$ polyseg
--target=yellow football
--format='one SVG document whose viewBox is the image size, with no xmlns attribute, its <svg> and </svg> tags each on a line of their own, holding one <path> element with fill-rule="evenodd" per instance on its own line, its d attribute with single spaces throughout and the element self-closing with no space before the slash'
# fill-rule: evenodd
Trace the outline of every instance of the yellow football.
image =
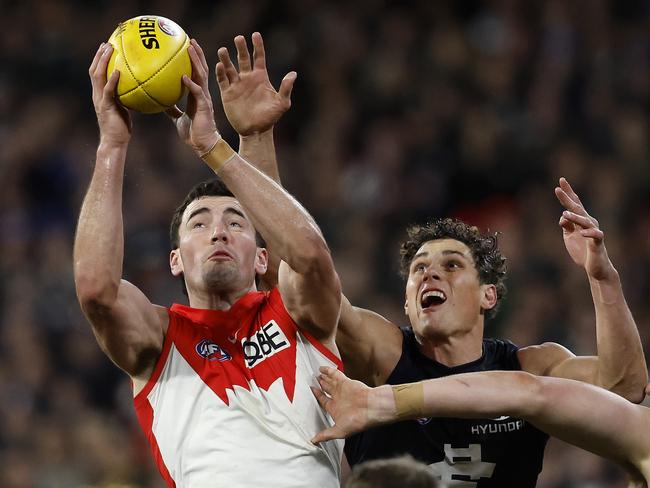
<svg viewBox="0 0 650 488">
<path fill-rule="evenodd" d="M 107 70 L 107 78 L 116 69 L 121 72 L 116 92 L 119 101 L 128 108 L 142 113 L 155 113 L 163 111 L 177 103 L 186 91 L 181 79 L 184 74 L 191 76 L 191 62 L 187 49 L 189 45 L 189 38 L 182 28 L 174 22 L 164 17 L 152 15 L 143 15 L 120 23 L 108 41 L 114 48 Z"/>
</svg>

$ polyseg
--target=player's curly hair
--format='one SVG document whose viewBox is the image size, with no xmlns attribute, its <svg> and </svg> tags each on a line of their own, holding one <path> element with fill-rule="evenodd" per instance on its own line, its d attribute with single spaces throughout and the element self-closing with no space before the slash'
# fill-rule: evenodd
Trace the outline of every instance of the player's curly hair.
<svg viewBox="0 0 650 488">
<path fill-rule="evenodd" d="M 486 311 L 486 318 L 494 317 L 497 312 L 502 299 L 506 296 L 507 290 L 505 283 L 506 273 L 506 259 L 498 248 L 498 233 L 490 234 L 482 234 L 478 228 L 457 219 L 447 218 L 434 220 L 423 226 L 419 225 L 413 225 L 407 228 L 408 239 L 400 245 L 400 273 L 404 278 L 408 278 L 410 265 L 415 255 L 422 245 L 429 241 L 444 239 L 452 239 L 462 242 L 470 249 L 479 278 L 480 284 L 495 284 L 497 294 L 497 304 L 491 309 Z"/>
</svg>

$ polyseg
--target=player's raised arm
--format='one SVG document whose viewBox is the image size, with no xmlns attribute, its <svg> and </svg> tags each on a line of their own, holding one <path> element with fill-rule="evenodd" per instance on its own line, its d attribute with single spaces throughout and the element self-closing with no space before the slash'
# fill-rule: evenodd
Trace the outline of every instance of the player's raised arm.
<svg viewBox="0 0 650 488">
<path fill-rule="evenodd" d="M 166 314 L 163 308 L 153 306 L 145 296 L 134 286 L 122 279 L 123 250 L 122 195 L 125 160 L 131 133 L 131 122 L 128 112 L 115 101 L 115 90 L 120 74 L 115 70 L 107 80 L 106 71 L 112 48 L 110 44 L 102 44 L 95 56 L 89 70 L 92 84 L 92 96 L 99 126 L 100 140 L 92 179 L 81 209 L 74 245 L 74 275 L 78 299 L 84 312 L 91 324 L 101 347 L 113 361 L 135 379 L 146 380 L 162 346 L 163 330 L 167 323 Z"/>
<path fill-rule="evenodd" d="M 248 161 L 276 182 L 280 182 L 273 136 L 273 128 L 282 116 L 291 106 L 291 94 L 297 75 L 294 70 L 285 75 L 277 92 L 270 82 L 266 65 L 266 55 L 262 36 L 258 31 L 251 35 L 253 50 L 251 57 L 245 37 L 241 35 L 234 38 L 237 55 L 238 70 L 234 65 L 230 58 L 227 48 L 221 47 L 218 51 L 219 60 L 223 67 L 222 76 L 216 73 L 223 107 L 229 122 L 240 137 L 239 155 Z"/>
<path fill-rule="evenodd" d="M 217 77 L 223 108 L 229 122 L 240 138 L 239 155 L 279 184 L 280 180 L 273 134 L 274 126 L 291 105 L 291 93 L 297 74 L 292 71 L 285 75 L 277 92 L 270 82 L 266 66 L 266 58 L 263 40 L 260 33 L 254 32 L 251 37 L 253 48 L 252 59 L 245 38 L 241 35 L 235 37 L 234 41 L 237 53 L 238 71 L 229 57 L 228 48 L 222 47 L 218 50 L 219 61 L 223 66 L 225 76 Z M 269 261 L 267 271 L 262 278 L 265 287 L 269 289 L 277 285 L 280 260 L 272 248 L 269 248 Z"/>
<path fill-rule="evenodd" d="M 270 247 L 284 262 L 280 269 L 279 288 L 287 309 L 296 322 L 319 339 L 325 341 L 332 339 L 336 328 L 340 306 L 340 284 L 327 246 L 319 228 L 306 210 L 274 181 L 238 155 L 229 147 L 218 132 L 214 121 L 212 101 L 207 88 L 207 74 L 193 41 L 189 49 L 193 65 L 192 79 L 185 76 L 183 80 L 190 91 L 187 114 L 187 133 L 181 135 L 187 143 L 223 180 L 244 208 L 255 226 Z M 221 86 L 227 76 L 224 64 L 220 61 L 217 65 L 217 77 Z"/>
<path fill-rule="evenodd" d="M 320 403 L 334 419 L 336 425 L 318 434 L 313 441 L 318 442 L 328 439 L 345 437 L 374 426 L 411 418 L 433 417 L 490 418 L 507 415 L 528 421 L 547 433 L 582 448 L 617 461 L 627 467 L 631 464 L 640 472 L 650 459 L 650 441 L 647 435 L 650 424 L 650 410 L 633 404 L 603 389 L 577 381 L 536 376 L 521 372 L 487 372 L 462 374 L 403 385 L 386 385 L 370 389 L 358 381 L 350 380 L 339 371 L 329 368 L 321 368 L 320 384 L 327 396 L 320 390 L 314 391 Z"/>
<path fill-rule="evenodd" d="M 218 52 L 220 62 L 223 68 L 217 78 L 224 110 L 230 123 L 240 136 L 239 154 L 279 184 L 280 180 L 273 137 L 273 127 L 291 104 L 290 96 L 297 74 L 290 71 L 283 79 L 277 92 L 271 85 L 266 67 L 266 56 L 262 36 L 255 32 L 251 37 L 253 49 L 252 58 L 243 35 L 234 39 L 237 52 L 237 69 L 231 60 L 227 48 L 220 48 Z M 343 296 L 337 339 L 347 370 L 354 378 L 362 378 L 371 384 L 381 384 L 394 365 L 392 357 L 401 353 L 401 347 L 385 348 L 386 342 L 394 345 L 395 341 L 384 341 L 384 335 L 389 334 L 397 338 L 401 337 L 399 331 L 392 323 L 372 312 L 352 306 Z M 276 284 L 279 258 L 270 245 L 269 266 L 262 280 L 269 286 Z M 391 355 L 391 360 L 381 362 L 389 365 L 385 370 L 370 366 L 377 355 Z"/>
<path fill-rule="evenodd" d="M 561 346 L 551 343 L 520 350 L 520 359 L 523 369 L 532 373 L 581 380 L 603 387 L 634 402 L 640 402 L 644 397 L 644 389 L 648 381 L 647 367 L 637 327 L 625 299 L 619 275 L 608 256 L 604 241 L 604 233 L 599 227 L 598 221 L 590 215 L 566 179 L 562 178 L 554 193 L 565 209 L 559 221 L 568 253 L 576 264 L 584 268 L 588 278 L 595 308 L 598 357 L 576 357 Z"/>
<path fill-rule="evenodd" d="M 244 36 L 238 35 L 234 40 L 237 52 L 238 71 L 231 60 L 227 48 L 223 47 L 218 50 L 219 59 L 224 68 L 223 72 L 225 76 L 218 80 L 223 108 L 230 124 L 240 137 L 239 155 L 276 182 L 280 183 L 273 133 L 274 126 L 291 105 L 291 93 L 296 77 L 296 72 L 289 72 L 283 79 L 278 91 L 271 85 L 268 75 L 263 40 L 261 34 L 256 32 L 252 35 L 253 51 L 252 61 Z M 269 261 L 267 271 L 261 278 L 265 288 L 269 289 L 277 285 L 277 277 L 280 260 L 275 252 L 269 248 Z M 175 120 L 180 132 L 189 128 L 187 115 L 175 107 L 166 112 Z M 193 39 L 191 43 L 204 72 L 210 72 L 201 46 Z"/>
</svg>

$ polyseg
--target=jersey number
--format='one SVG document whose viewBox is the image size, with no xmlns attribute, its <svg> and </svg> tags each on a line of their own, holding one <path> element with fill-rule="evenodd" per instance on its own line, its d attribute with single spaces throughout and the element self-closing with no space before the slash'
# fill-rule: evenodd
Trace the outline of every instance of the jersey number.
<svg viewBox="0 0 650 488">
<path fill-rule="evenodd" d="M 482 448 L 480 444 L 471 444 L 466 448 L 452 448 L 450 444 L 444 444 L 445 460 L 440 462 L 429 465 L 439 478 L 447 484 L 449 488 L 476 488 L 481 478 L 490 478 L 494 471 L 496 464 L 482 461 Z"/>
</svg>

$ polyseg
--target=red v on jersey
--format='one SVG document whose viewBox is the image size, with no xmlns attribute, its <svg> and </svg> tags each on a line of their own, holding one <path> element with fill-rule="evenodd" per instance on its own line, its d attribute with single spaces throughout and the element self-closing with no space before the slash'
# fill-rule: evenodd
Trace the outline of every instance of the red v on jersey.
<svg viewBox="0 0 650 488">
<path fill-rule="evenodd" d="M 296 377 L 296 325 L 283 307 L 278 291 L 268 293 L 260 292 L 250 293 L 240 299 L 229 311 L 201 310 L 175 304 L 171 309 L 169 329 L 167 335 L 185 359 L 202 379 L 226 405 L 230 404 L 226 390 L 238 385 L 250 391 L 250 382 L 254 381 L 258 387 L 267 391 L 276 380 L 282 378 L 285 392 L 289 401 L 293 401 Z"/>
</svg>

